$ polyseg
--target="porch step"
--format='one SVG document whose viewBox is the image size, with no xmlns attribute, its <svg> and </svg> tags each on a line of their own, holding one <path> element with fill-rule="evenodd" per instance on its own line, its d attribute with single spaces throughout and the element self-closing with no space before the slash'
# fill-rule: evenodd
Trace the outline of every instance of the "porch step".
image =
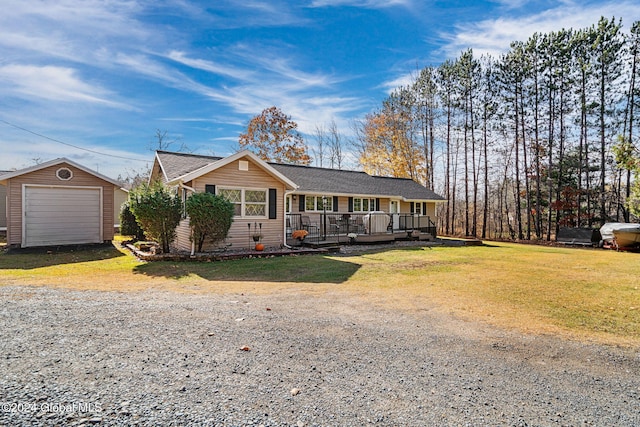
<svg viewBox="0 0 640 427">
<path fill-rule="evenodd" d="M 303 247 L 307 247 L 317 249 L 321 248 L 326 250 L 330 252 L 338 252 L 340 249 L 340 245 L 335 242 L 325 242 L 322 241 L 318 242 L 305 242 Z"/>
</svg>

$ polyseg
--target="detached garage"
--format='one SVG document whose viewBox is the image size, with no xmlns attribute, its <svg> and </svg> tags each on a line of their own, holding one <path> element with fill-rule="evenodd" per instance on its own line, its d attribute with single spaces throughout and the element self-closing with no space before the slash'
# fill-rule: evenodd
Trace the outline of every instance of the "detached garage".
<svg viewBox="0 0 640 427">
<path fill-rule="evenodd" d="M 111 242 L 114 234 L 114 193 L 119 187 L 117 182 L 67 159 L 62 158 L 28 168 L 2 175 L 0 183 L 6 185 L 7 197 L 7 244 L 12 247 L 30 247 Z"/>
</svg>

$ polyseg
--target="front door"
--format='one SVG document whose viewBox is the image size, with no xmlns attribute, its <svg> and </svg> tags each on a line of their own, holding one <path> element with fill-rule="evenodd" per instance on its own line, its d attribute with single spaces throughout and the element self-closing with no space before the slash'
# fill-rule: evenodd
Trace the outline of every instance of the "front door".
<svg viewBox="0 0 640 427">
<path fill-rule="evenodd" d="M 397 200 L 391 200 L 390 202 L 389 213 L 390 213 L 392 217 L 393 229 L 395 230 L 399 229 L 399 201 Z"/>
</svg>

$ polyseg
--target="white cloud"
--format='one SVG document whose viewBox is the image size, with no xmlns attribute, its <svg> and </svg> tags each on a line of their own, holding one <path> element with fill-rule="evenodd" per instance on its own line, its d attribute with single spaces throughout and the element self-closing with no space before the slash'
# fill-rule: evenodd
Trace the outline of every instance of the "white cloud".
<svg viewBox="0 0 640 427">
<path fill-rule="evenodd" d="M 415 77 L 414 73 L 405 73 L 391 80 L 385 82 L 381 85 L 387 92 L 389 94 L 399 87 L 405 86 L 409 86 L 415 82 Z"/>
<path fill-rule="evenodd" d="M 214 2 L 209 2 L 208 8 L 212 12 L 205 12 L 202 16 L 211 23 L 211 26 L 220 29 L 263 27 L 300 26 L 310 23 L 305 17 L 298 13 L 299 6 L 294 2 L 279 0 L 218 0 Z"/>
<path fill-rule="evenodd" d="M 22 96 L 26 99 L 38 98 L 61 102 L 80 102 L 98 104 L 121 109 L 132 109 L 128 105 L 114 101 L 113 96 L 109 91 L 97 86 L 86 83 L 78 77 L 76 70 L 64 67 L 23 65 L 12 64 L 0 67 L 0 80 L 4 81 L 4 90 Z"/>
<path fill-rule="evenodd" d="M 495 0 L 495 3 L 497 3 L 508 9 L 514 9 L 519 8 L 527 4 L 530 0 Z"/>
<path fill-rule="evenodd" d="M 373 9 L 380 9 L 398 6 L 410 7 L 412 4 L 412 0 L 315 0 L 311 3 L 311 7 L 333 7 L 344 6 Z"/>
<path fill-rule="evenodd" d="M 166 58 L 187 66 L 193 68 L 236 79 L 248 79 L 254 74 L 252 71 L 226 65 L 207 60 L 190 58 L 183 52 L 174 50 L 166 54 Z"/>
<path fill-rule="evenodd" d="M 458 24 L 454 33 L 441 35 L 449 42 L 442 48 L 442 52 L 446 58 L 455 58 L 465 49 L 472 48 L 477 56 L 485 53 L 497 56 L 507 51 L 512 41 L 525 41 L 536 32 L 544 33 L 572 28 L 576 29 L 588 27 L 597 23 L 601 16 L 623 18 L 627 27 L 640 18 L 640 9 L 635 1 L 627 1 L 592 4 L 582 2 L 568 1 L 560 4 L 556 7 L 534 14 L 522 10 L 523 16 L 500 16 L 496 18 L 473 23 L 467 22 Z"/>
<path fill-rule="evenodd" d="M 107 45 L 115 41 L 124 44 L 140 44 L 150 40 L 158 39 L 157 35 L 140 25 L 134 17 L 141 10 L 140 3 L 127 0 L 59 0 L 54 2 L 31 0 L 9 0 L 10 5 L 3 5 L 3 11 L 0 15 L 0 45 L 12 52 L 22 55 L 35 54 L 50 58 L 70 60 L 82 63 L 93 64 L 95 60 L 94 52 L 101 46 Z"/>
<path fill-rule="evenodd" d="M 339 116 L 363 109 L 365 103 L 357 98 L 335 94 L 340 90 L 337 85 L 348 78 L 319 72 L 309 72 L 300 68 L 304 60 L 295 56 L 290 47 L 238 44 L 221 51 L 208 51 L 214 58 L 202 59 L 183 51 L 170 51 L 165 57 L 181 64 L 227 78 L 224 83 L 217 83 L 211 86 L 197 82 L 174 69 L 142 56 L 119 58 L 117 62 L 126 64 L 142 73 L 152 76 L 180 89 L 192 91 L 228 106 L 230 111 L 242 116 L 242 119 L 228 115 L 221 123 L 245 126 L 247 116 L 257 115 L 264 109 L 274 105 L 280 108 L 300 125 L 300 130 L 305 133 L 311 133 L 317 122 L 326 122 L 338 117 L 337 122 L 346 123 Z"/>
<path fill-rule="evenodd" d="M 0 97 L 20 98 L 21 102 L 2 116 L 27 128 L 44 129 L 45 134 L 53 131 L 70 132 L 79 139 L 84 135 L 103 138 L 114 132 L 119 139 L 133 138 L 140 123 L 133 123 L 131 117 L 121 117 L 112 109 L 132 109 L 131 105 L 145 105 L 149 112 L 136 110 L 136 119 L 163 120 L 152 116 L 173 118 L 185 122 L 207 122 L 244 127 L 249 117 L 272 105 L 276 105 L 299 122 L 301 132 L 312 133 L 316 124 L 333 120 L 348 129 L 347 117 L 366 108 L 369 101 L 354 97 L 345 83 L 354 76 L 337 76 L 310 62 L 316 59 L 304 48 L 273 41 L 268 37 L 254 43 L 250 36 L 233 45 L 213 44 L 205 48 L 194 41 L 209 29 L 317 25 L 302 15 L 305 7 L 281 0 L 222 0 L 214 2 L 126 0 L 4 0 L 0 23 Z M 382 8 L 390 6 L 411 6 L 408 0 L 317 0 L 315 7 L 350 6 L 366 8 Z M 195 105 L 211 108 L 213 118 L 199 118 L 201 110 L 185 112 L 185 119 L 165 108 L 164 92 L 179 99 L 193 97 Z M 38 146 L 31 157 L 40 157 L 47 160 L 59 150 L 45 151 Z M 138 92 L 126 90 L 138 83 L 145 89 Z M 167 88 L 185 92 L 186 96 L 164 90 Z M 103 116 L 106 110 L 110 114 L 107 126 Z M 176 26 L 168 19 L 176 16 Z M 153 11 L 153 19 L 145 15 Z"/>
</svg>

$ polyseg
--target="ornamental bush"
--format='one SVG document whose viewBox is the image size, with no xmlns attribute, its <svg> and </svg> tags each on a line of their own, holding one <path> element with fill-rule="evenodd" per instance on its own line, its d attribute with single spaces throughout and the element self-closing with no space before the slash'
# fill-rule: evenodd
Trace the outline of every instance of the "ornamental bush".
<svg viewBox="0 0 640 427">
<path fill-rule="evenodd" d="M 195 193 L 188 198 L 186 202 L 186 211 L 190 221 L 190 226 L 192 231 L 191 236 L 192 241 L 196 244 L 198 252 L 201 252 L 203 245 L 207 240 L 214 244 L 223 240 L 227 237 L 230 228 L 233 221 L 234 211 L 234 205 L 227 200 L 211 193 Z"/>
<path fill-rule="evenodd" d="M 154 240 L 160 244 L 163 252 L 168 253 L 170 250 L 170 243 L 174 240 L 176 232 L 176 228 L 182 216 L 182 202 L 178 194 L 173 191 L 159 182 L 149 185 L 145 183 L 137 187 L 129 193 L 129 201 L 131 211 L 147 237 Z"/>
<path fill-rule="evenodd" d="M 140 226 L 137 222 L 135 217 L 130 208 L 130 201 L 128 200 L 122 204 L 120 214 L 120 233 L 124 236 L 132 236 L 137 241 L 145 240 L 144 232 Z"/>
</svg>

